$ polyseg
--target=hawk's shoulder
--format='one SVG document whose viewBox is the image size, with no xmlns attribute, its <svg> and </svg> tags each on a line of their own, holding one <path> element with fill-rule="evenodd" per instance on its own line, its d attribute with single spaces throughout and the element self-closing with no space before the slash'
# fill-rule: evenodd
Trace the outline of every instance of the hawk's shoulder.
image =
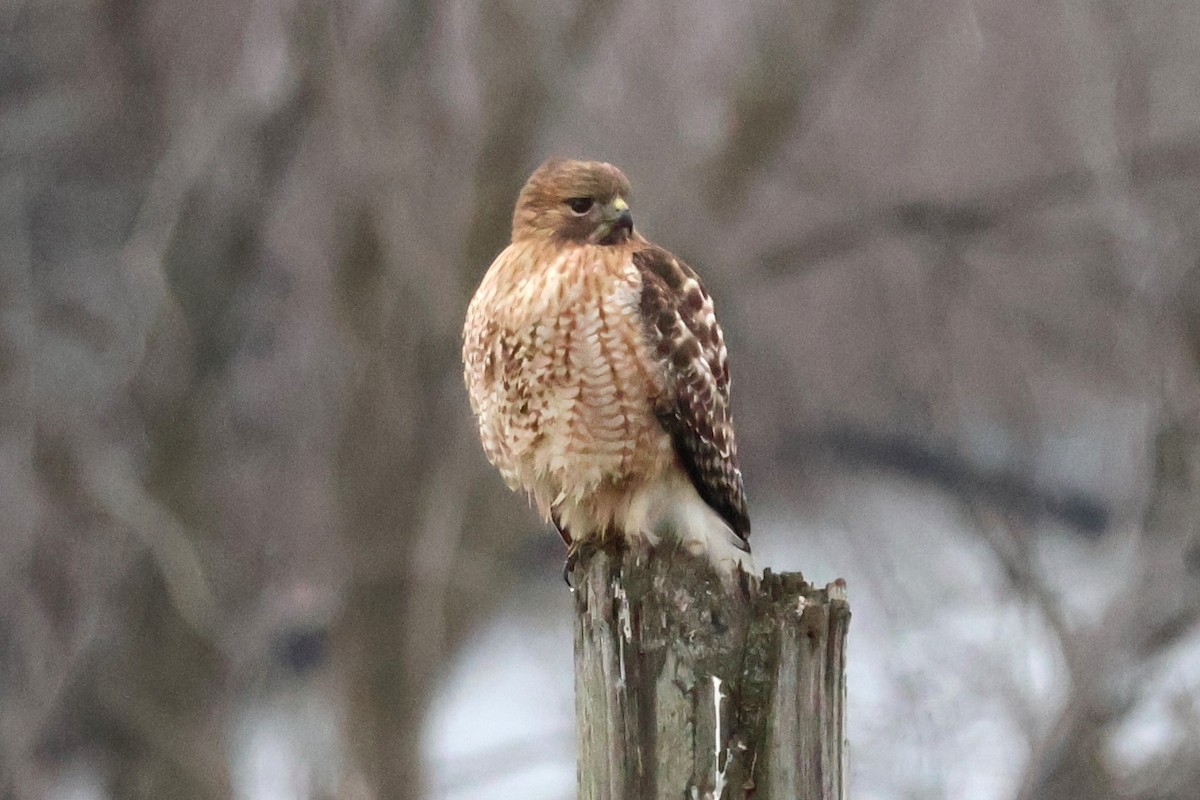
<svg viewBox="0 0 1200 800">
<path fill-rule="evenodd" d="M 643 328 L 666 391 L 655 402 L 655 415 L 671 437 L 676 453 L 701 498 L 718 513 L 741 539 L 748 539 L 750 528 L 742 477 L 738 464 L 729 396 L 730 379 L 727 352 L 711 299 L 694 270 L 664 249 L 652 245 L 633 253 L 633 262 L 643 278 L 640 305 Z"/>
</svg>

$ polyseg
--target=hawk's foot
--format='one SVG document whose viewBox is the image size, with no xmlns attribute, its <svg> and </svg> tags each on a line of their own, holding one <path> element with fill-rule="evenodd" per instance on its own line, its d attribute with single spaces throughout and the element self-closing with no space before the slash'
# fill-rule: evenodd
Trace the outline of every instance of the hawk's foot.
<svg viewBox="0 0 1200 800">
<path fill-rule="evenodd" d="M 582 555 L 595 553 L 601 546 L 592 538 L 580 539 L 569 542 L 566 559 L 563 569 L 563 579 L 573 592 L 577 587 L 571 582 L 572 575 Z"/>
<path fill-rule="evenodd" d="M 563 568 L 562 576 L 564 581 L 573 593 L 576 588 L 572 581 L 572 573 L 579 559 L 580 543 L 576 541 L 572 541 L 568 544 L 567 555 Z"/>
</svg>

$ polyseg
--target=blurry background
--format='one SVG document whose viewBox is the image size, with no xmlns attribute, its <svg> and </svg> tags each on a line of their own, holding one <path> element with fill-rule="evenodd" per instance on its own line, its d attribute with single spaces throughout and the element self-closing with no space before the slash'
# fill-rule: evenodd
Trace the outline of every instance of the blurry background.
<svg viewBox="0 0 1200 800">
<path fill-rule="evenodd" d="M 1195 799 L 1200 763 L 1200 6 L 1188 0 L 1130 4 L 1099 0 L 791 0 L 678 4 L 641 0 L 498 0 L 494 2 L 9 0 L 0 14 L 0 799 L 570 799 L 573 795 L 570 596 L 560 581 L 561 543 L 484 463 L 460 378 L 459 331 L 469 295 L 506 239 L 514 197 L 528 172 L 551 153 L 612 160 L 632 178 L 638 227 L 697 266 L 715 296 L 732 353 L 735 407 L 760 563 L 823 581 L 847 577 L 853 608 L 849 725 L 855 798 Z"/>
</svg>

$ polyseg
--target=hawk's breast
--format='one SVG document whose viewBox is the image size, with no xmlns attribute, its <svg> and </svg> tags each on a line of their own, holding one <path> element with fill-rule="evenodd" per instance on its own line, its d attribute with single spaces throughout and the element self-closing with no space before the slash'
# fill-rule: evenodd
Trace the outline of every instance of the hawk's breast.
<svg viewBox="0 0 1200 800">
<path fill-rule="evenodd" d="M 647 344 L 639 309 L 643 280 L 627 247 L 555 246 L 551 254 L 535 244 L 512 244 L 495 260 L 471 303 L 464 332 L 466 379 L 487 455 L 510 485 L 530 491 L 545 515 L 554 503 L 570 498 L 577 502 L 604 484 L 623 484 L 653 478 L 673 459 L 670 439 L 656 418 L 652 405 L 664 390 Z"/>
</svg>

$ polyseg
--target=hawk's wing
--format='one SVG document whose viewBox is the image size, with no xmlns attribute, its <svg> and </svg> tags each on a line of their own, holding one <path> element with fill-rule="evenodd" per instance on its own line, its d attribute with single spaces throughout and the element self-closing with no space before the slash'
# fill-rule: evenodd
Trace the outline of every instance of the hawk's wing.
<svg viewBox="0 0 1200 800">
<path fill-rule="evenodd" d="M 633 260 L 643 279 L 640 307 L 644 328 L 666 392 L 655 401 L 655 413 L 672 440 L 676 452 L 701 498 L 715 510 L 741 539 L 746 540 L 751 532 L 742 478 L 738 465 L 729 394 L 729 372 L 723 335 L 715 317 L 712 301 L 694 272 L 688 266 L 660 247 L 652 246 L 634 253 Z"/>
</svg>

